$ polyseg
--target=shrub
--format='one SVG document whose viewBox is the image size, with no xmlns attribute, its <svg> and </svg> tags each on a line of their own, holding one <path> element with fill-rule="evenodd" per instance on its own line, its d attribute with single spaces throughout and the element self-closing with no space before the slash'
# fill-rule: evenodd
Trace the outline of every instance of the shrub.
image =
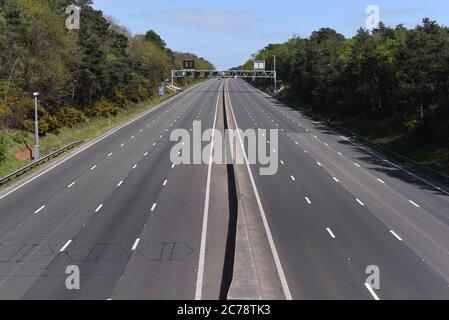
<svg viewBox="0 0 449 320">
<path fill-rule="evenodd" d="M 139 86 L 138 93 L 139 98 L 141 101 L 148 100 L 150 98 L 150 94 L 148 90 L 144 87 L 143 86 Z"/>
<path fill-rule="evenodd" d="M 111 116 L 109 115 L 116 116 L 118 113 L 118 108 L 116 104 L 115 104 L 111 101 L 103 97 L 95 103 L 93 107 L 89 108 L 87 111 L 89 117 L 96 117 L 100 116 L 105 117 Z"/>
<path fill-rule="evenodd" d="M 8 107 L 5 102 L 1 101 L 0 102 L 0 129 L 6 125 L 6 121 L 8 116 L 10 115 L 10 111 Z"/>
<path fill-rule="evenodd" d="M 405 123 L 405 127 L 408 129 L 406 130 L 413 131 L 420 127 L 421 122 L 416 118 L 412 118 Z"/>
<path fill-rule="evenodd" d="M 23 121 L 23 127 L 26 131 L 30 132 L 34 132 L 34 122 L 32 120 L 28 119 L 27 119 Z"/>
<path fill-rule="evenodd" d="M 127 106 L 127 102 L 126 97 L 123 91 L 119 89 L 116 89 L 114 93 L 114 102 L 115 100 L 117 104 L 120 108 L 124 108 Z"/>
<path fill-rule="evenodd" d="M 72 128 L 75 124 L 84 122 L 86 121 L 86 117 L 84 113 L 72 107 L 67 107 L 60 109 L 56 114 L 57 119 L 62 126 L 66 126 L 67 127 Z"/>
<path fill-rule="evenodd" d="M 1 108 L 4 110 L 0 118 L 3 125 L 8 128 L 13 129 L 23 129 L 23 119 L 30 119 L 34 117 L 34 102 L 33 98 L 21 95 L 10 95 L 7 100 L 2 103 L 3 105 Z M 40 108 L 40 112 L 44 109 Z"/>
<path fill-rule="evenodd" d="M 49 126 L 45 119 L 44 118 L 40 118 L 39 121 L 39 135 L 41 136 L 45 136 L 49 131 Z M 23 126 L 25 130 L 29 132 L 34 133 L 34 121 L 29 119 L 27 119 L 23 121 Z"/>
<path fill-rule="evenodd" d="M 6 158 L 7 152 L 7 145 L 6 136 L 5 132 L 0 131 L 0 161 L 2 161 Z"/>
<path fill-rule="evenodd" d="M 47 132 L 44 133 L 44 135 L 49 132 L 56 133 L 58 133 L 60 128 L 61 128 L 61 125 L 58 120 L 56 116 L 48 114 L 46 115 L 40 119 L 39 123 L 41 123 L 41 121 L 46 123 L 48 128 Z"/>
</svg>

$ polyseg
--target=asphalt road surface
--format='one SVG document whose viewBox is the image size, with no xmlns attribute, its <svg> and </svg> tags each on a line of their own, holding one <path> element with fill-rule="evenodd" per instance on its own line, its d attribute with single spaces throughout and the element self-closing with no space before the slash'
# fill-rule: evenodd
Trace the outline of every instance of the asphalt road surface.
<svg viewBox="0 0 449 320">
<path fill-rule="evenodd" d="M 0 202 L 0 299 L 195 299 L 205 199 L 208 179 L 208 165 L 171 165 L 170 152 L 175 143 L 170 141 L 170 133 L 179 127 L 190 131 L 195 120 L 200 120 L 205 128 L 213 128 L 221 81 L 209 81 L 175 97 L 143 117 L 120 129 L 17 190 L 3 197 Z M 66 290 L 66 268 L 70 265 L 78 266 L 81 274 L 80 290 Z"/>
<path fill-rule="evenodd" d="M 220 200 L 222 179 L 210 175 L 227 175 L 221 168 L 212 169 L 208 164 L 174 166 L 170 160 L 170 153 L 175 143 L 169 140 L 173 129 L 181 128 L 191 131 L 195 120 L 201 121 L 203 130 L 213 128 L 223 116 L 219 114 L 221 89 L 227 87 L 237 126 L 241 129 L 278 129 L 279 145 L 266 141 L 271 151 L 279 156 L 279 170 L 272 176 L 260 176 L 258 163 L 250 166 L 255 183 L 292 299 L 449 299 L 449 194 L 441 188 L 391 163 L 378 154 L 312 120 L 255 89 L 242 80 L 208 80 L 191 90 L 173 97 L 135 121 L 114 131 L 89 147 L 81 149 L 51 169 L 0 195 L 0 299 L 184 299 L 207 298 L 200 288 L 212 293 L 215 287 L 202 283 L 219 276 L 222 260 L 205 255 L 208 238 L 217 247 L 226 242 L 226 218 L 206 208 L 226 208 L 225 203 L 215 204 Z M 77 266 L 81 273 L 80 290 L 67 290 L 67 266 Z M 366 285 L 369 268 L 379 269 L 379 290 Z"/>
<path fill-rule="evenodd" d="M 272 176 L 259 175 L 259 165 L 252 165 L 251 169 L 288 285 L 293 299 L 449 299 L 449 196 L 441 189 L 397 167 L 371 151 L 358 145 L 350 139 L 332 132 L 325 125 L 312 121 L 299 112 L 292 109 L 262 93 L 241 80 L 230 80 L 229 93 L 237 125 L 241 129 L 279 129 L 279 142 L 277 147 L 268 141 L 272 152 L 278 153 L 280 165 L 278 172 Z M 368 276 L 366 269 L 373 266 L 379 270 L 380 289 L 376 290 L 366 285 Z"/>
</svg>

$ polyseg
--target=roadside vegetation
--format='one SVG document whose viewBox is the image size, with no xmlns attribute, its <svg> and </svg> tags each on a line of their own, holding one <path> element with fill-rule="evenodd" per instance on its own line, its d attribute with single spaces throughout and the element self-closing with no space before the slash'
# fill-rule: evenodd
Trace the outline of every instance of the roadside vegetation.
<svg viewBox="0 0 449 320">
<path fill-rule="evenodd" d="M 445 173 L 449 172 L 449 29 L 428 19 L 424 19 L 421 24 L 412 29 L 408 29 L 401 24 L 393 29 L 382 24 L 371 32 L 360 28 L 354 37 L 348 39 L 334 30 L 327 28 L 314 32 L 307 38 L 295 37 L 282 44 L 271 44 L 254 55 L 243 67 L 251 69 L 253 60 L 266 60 L 268 69 L 272 69 L 273 54 L 277 56 L 277 64 L 278 76 L 285 89 L 281 91 L 280 96 L 299 108 L 306 110 L 315 115 L 320 116 L 430 167 Z M 255 84 L 263 89 L 270 90 L 272 82 L 256 79 Z"/>
<path fill-rule="evenodd" d="M 211 63 L 190 53 L 177 53 L 169 49 L 163 39 L 154 31 L 133 35 L 115 20 L 92 8 L 92 0 L 0 0 L 0 177 L 18 168 L 30 161 L 17 159 L 19 153 L 26 155 L 33 147 L 34 117 L 34 105 L 33 92 L 39 92 L 39 133 L 42 138 L 42 154 L 47 154 L 60 147 L 80 139 L 90 139 L 129 119 L 158 102 L 157 88 L 169 79 L 171 69 L 181 67 L 183 58 L 194 59 L 199 67 L 206 69 L 215 69 Z M 71 3 L 81 7 L 81 30 L 67 30 L 65 26 L 66 15 L 65 10 Z M 189 79 L 175 84 L 183 87 L 199 79 Z"/>
</svg>

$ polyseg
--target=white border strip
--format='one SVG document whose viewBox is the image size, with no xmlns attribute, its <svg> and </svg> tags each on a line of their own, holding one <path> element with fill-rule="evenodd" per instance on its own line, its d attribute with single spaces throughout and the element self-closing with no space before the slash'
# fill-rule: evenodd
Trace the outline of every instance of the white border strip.
<svg viewBox="0 0 449 320">
<path fill-rule="evenodd" d="M 216 124 L 221 91 L 223 87 L 221 83 L 217 99 L 212 135 L 211 139 L 212 143 L 210 152 L 209 165 L 207 179 L 207 187 L 206 191 L 205 200 L 203 222 L 201 240 L 199 259 L 197 278 L 195 300 L 202 300 L 202 295 L 204 276 L 205 257 L 206 251 L 207 230 L 208 224 L 209 205 L 210 199 L 210 194 L 211 176 L 213 159 L 214 145 L 215 130 Z"/>
<path fill-rule="evenodd" d="M 233 118 L 236 128 L 241 146 L 252 185 L 253 189 L 259 208 L 267 236 L 273 256 L 277 269 L 286 300 L 291 300 L 293 299 L 291 294 L 281 262 L 274 242 L 266 216 L 255 182 L 249 163 L 244 146 L 240 133 L 238 129 L 239 129 L 234 113 L 229 93 L 229 90 L 226 91 L 230 108 L 231 109 Z"/>
</svg>

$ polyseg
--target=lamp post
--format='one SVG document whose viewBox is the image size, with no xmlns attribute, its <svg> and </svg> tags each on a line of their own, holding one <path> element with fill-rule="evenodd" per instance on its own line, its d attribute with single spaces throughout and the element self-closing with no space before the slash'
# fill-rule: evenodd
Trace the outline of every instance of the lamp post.
<svg viewBox="0 0 449 320">
<path fill-rule="evenodd" d="M 40 93 L 36 92 L 32 95 L 34 95 L 35 103 L 35 145 L 34 160 L 36 161 L 40 159 L 40 153 L 39 136 L 39 132 L 38 113 L 38 100 L 39 94 Z"/>
<path fill-rule="evenodd" d="M 277 91 L 277 79 L 276 64 L 276 55 L 274 55 L 274 91 L 275 95 Z"/>
</svg>

